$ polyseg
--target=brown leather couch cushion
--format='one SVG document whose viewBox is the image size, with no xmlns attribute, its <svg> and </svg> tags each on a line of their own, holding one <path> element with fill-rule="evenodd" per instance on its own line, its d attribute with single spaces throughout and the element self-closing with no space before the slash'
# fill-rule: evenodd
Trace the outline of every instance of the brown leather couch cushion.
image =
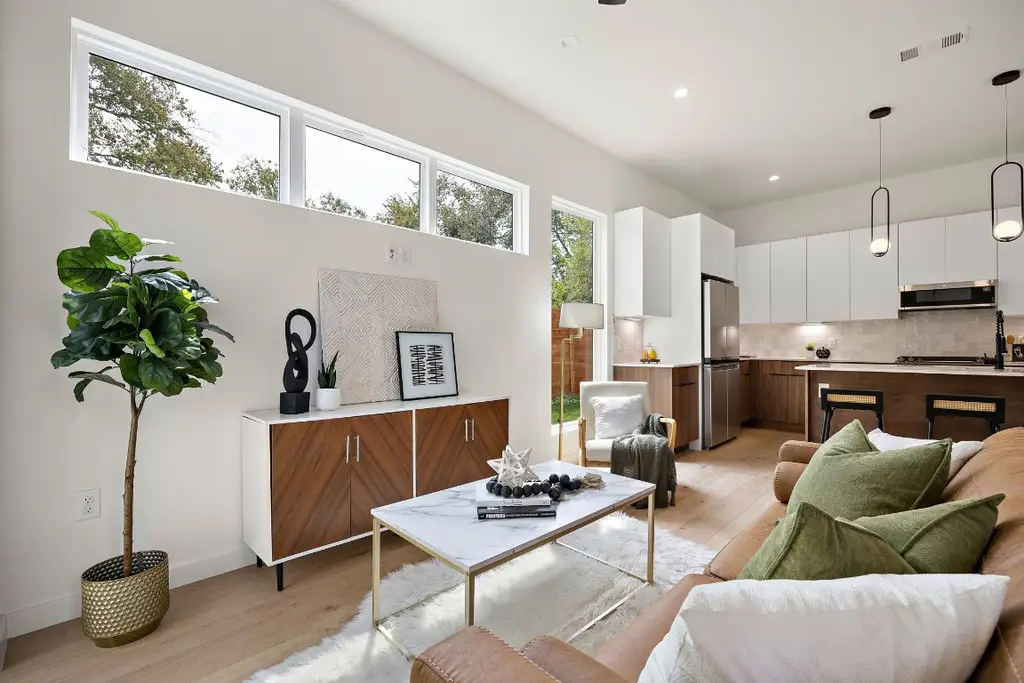
<svg viewBox="0 0 1024 683">
<path fill-rule="evenodd" d="M 560 681 L 586 681 L 594 683 L 627 683 L 622 677 L 594 659 L 571 646 L 551 636 L 542 636 L 531 641 L 522 648 L 523 655 L 537 664 Z"/>
<path fill-rule="evenodd" d="M 781 445 L 778 456 L 780 462 L 791 462 L 807 464 L 816 451 L 820 444 L 810 442 L 790 440 Z"/>
<path fill-rule="evenodd" d="M 778 502 L 772 502 L 758 518 L 731 540 L 718 554 L 707 567 L 704 573 L 722 580 L 732 580 L 736 578 L 747 563 L 751 559 L 774 528 L 775 522 L 786 515 L 787 506 Z"/>
<path fill-rule="evenodd" d="M 599 648 L 593 657 L 598 661 L 619 675 L 629 683 L 636 683 L 643 668 L 654 647 L 664 638 L 690 590 L 695 586 L 714 583 L 719 581 L 712 577 L 701 575 L 688 575 L 660 599 L 640 615 L 630 624 Z"/>
<path fill-rule="evenodd" d="M 797 479 L 801 476 L 808 465 L 803 463 L 799 463 L 784 461 L 777 463 L 773 478 L 773 489 L 777 500 L 781 503 L 788 503 Z"/>
<path fill-rule="evenodd" d="M 410 675 L 410 683 L 492 683 L 496 681 L 511 681 L 517 683 L 558 683 L 558 679 L 546 672 L 538 665 L 484 629 L 475 626 L 460 631 L 428 649 L 414 661 Z M 583 677 L 562 679 L 562 683 L 589 680 Z"/>
<path fill-rule="evenodd" d="M 1024 429 L 1018 428 L 997 433 L 985 441 L 985 448 L 970 460 L 944 490 L 944 500 L 959 500 L 985 497 L 997 493 L 1006 493 L 1006 499 L 1000 504 L 996 528 L 980 563 L 980 573 L 1006 575 L 1011 577 L 1006 600 L 997 630 L 971 680 L 981 683 L 1013 681 L 1020 682 L 1024 669 Z"/>
</svg>

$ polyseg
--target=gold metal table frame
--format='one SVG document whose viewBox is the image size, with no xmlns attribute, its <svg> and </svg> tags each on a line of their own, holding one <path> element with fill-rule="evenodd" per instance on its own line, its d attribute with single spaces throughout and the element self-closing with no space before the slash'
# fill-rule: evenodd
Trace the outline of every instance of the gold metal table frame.
<svg viewBox="0 0 1024 683">
<path fill-rule="evenodd" d="M 381 531 L 387 529 L 436 559 L 457 571 L 464 577 L 465 603 L 465 626 L 469 627 L 475 624 L 475 581 L 478 576 L 549 543 L 554 543 L 601 563 L 638 580 L 640 584 L 566 639 L 570 642 L 611 614 L 642 588 L 654 584 L 654 549 L 655 545 L 654 506 L 654 492 L 647 494 L 639 494 L 623 500 L 619 505 L 580 520 L 552 535 L 528 544 L 511 554 L 494 560 L 472 571 L 466 571 L 447 558 L 408 537 L 400 530 L 387 526 L 373 516 L 371 610 L 373 627 L 399 649 L 408 660 L 415 660 L 416 656 L 383 622 L 420 605 L 451 589 L 447 589 L 406 606 L 388 615 L 380 616 L 381 557 Z M 562 542 L 562 537 L 632 505 L 646 497 L 647 501 L 648 544 L 646 577 L 640 575 Z"/>
</svg>

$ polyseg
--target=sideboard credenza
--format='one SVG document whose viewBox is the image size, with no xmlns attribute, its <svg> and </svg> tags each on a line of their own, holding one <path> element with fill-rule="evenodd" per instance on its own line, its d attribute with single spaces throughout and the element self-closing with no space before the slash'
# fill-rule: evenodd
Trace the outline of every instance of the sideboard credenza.
<svg viewBox="0 0 1024 683">
<path fill-rule="evenodd" d="M 283 589 L 283 562 L 366 536 L 373 530 L 370 509 L 483 478 L 493 472 L 485 461 L 499 457 L 509 438 L 509 398 L 469 395 L 448 398 L 349 405 L 333 411 L 286 415 L 273 410 L 244 412 L 241 423 L 243 540 L 255 552 L 258 565 L 275 565 L 278 591 Z"/>
</svg>

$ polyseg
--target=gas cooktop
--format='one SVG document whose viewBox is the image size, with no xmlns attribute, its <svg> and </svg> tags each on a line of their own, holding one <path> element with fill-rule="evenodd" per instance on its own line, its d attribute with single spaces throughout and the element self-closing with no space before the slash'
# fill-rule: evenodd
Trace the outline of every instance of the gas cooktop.
<svg viewBox="0 0 1024 683">
<path fill-rule="evenodd" d="M 995 359 L 986 355 L 981 357 L 971 356 L 901 356 L 897 358 L 896 363 L 901 364 L 936 365 L 953 365 L 962 366 L 971 365 L 982 366 L 995 364 Z"/>
</svg>

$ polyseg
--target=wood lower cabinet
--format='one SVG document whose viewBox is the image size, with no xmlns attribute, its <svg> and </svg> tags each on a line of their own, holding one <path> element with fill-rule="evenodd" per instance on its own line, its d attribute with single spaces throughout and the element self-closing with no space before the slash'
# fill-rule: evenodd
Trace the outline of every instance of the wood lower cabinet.
<svg viewBox="0 0 1024 683">
<path fill-rule="evenodd" d="M 613 367 L 613 378 L 617 381 L 640 381 L 647 382 L 650 395 L 651 411 L 676 420 L 677 424 L 676 449 L 686 446 L 699 438 L 699 366 L 685 366 L 681 367 L 653 365 L 649 367 L 617 366 Z"/>
<path fill-rule="evenodd" d="M 417 411 L 416 450 L 416 494 L 421 495 L 438 491 L 489 476 L 493 472 L 486 460 L 499 458 L 508 441 L 508 421 L 509 401 L 501 400 L 461 406 L 442 407 Z"/>
<path fill-rule="evenodd" d="M 743 423 L 749 422 L 754 416 L 753 408 L 756 397 L 756 375 L 753 374 L 751 361 L 741 361 L 740 366 L 740 388 L 741 396 L 740 405 L 741 417 L 740 422 Z"/>
<path fill-rule="evenodd" d="M 372 531 L 371 509 L 410 498 L 413 494 L 412 476 L 413 470 L 412 444 L 413 417 L 411 412 L 364 416 L 351 419 L 353 435 L 349 443 L 351 470 L 351 526 L 350 535 L 354 536 Z"/>
<path fill-rule="evenodd" d="M 766 422 L 803 428 L 805 414 L 804 387 L 806 383 L 802 373 L 794 368 L 805 363 L 800 361 L 782 361 L 756 360 L 757 371 L 750 376 L 757 378 L 753 383 L 755 393 L 756 419 Z"/>
</svg>

